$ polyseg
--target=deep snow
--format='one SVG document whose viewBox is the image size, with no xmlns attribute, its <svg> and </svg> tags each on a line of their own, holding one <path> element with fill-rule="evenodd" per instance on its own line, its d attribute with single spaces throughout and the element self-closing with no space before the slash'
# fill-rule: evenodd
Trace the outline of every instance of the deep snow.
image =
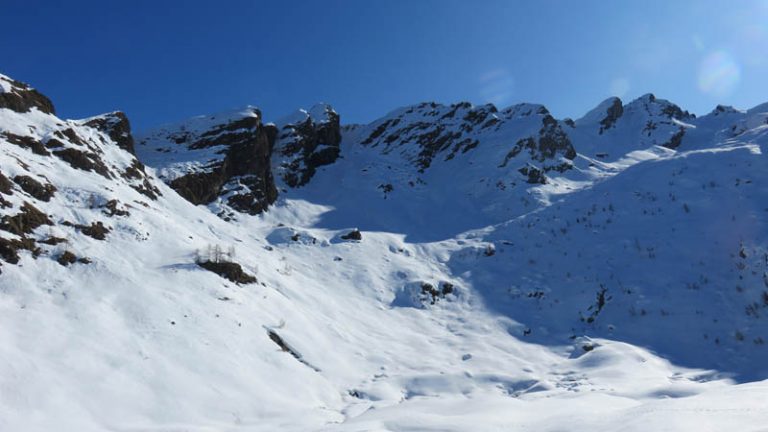
<svg viewBox="0 0 768 432">
<path fill-rule="evenodd" d="M 3 263 L 0 288 L 0 430 L 159 431 L 280 430 L 357 431 L 628 430 L 764 431 L 768 412 L 768 360 L 766 313 L 766 204 L 768 200 L 766 110 L 713 115 L 671 125 L 664 138 L 681 126 L 689 129 L 676 151 L 654 145 L 659 142 L 637 140 L 639 120 L 629 115 L 606 134 L 582 118 L 570 136 L 579 154 L 570 169 L 542 185 L 527 185 L 516 170 L 499 166 L 512 143 L 535 128 L 517 107 L 508 129 L 486 137 L 477 148 L 418 172 L 409 144 L 392 151 L 360 144 L 371 125 L 348 129 L 342 142 L 342 159 L 321 169 L 307 186 L 295 190 L 282 186 L 278 204 L 262 215 L 225 222 L 207 207 L 190 205 L 154 176 L 174 176 L 168 160 L 191 164 L 213 156 L 158 152 L 158 159 L 147 158 L 149 177 L 162 194 L 155 202 L 133 189 L 129 180 L 78 170 L 54 157 L 37 155 L 0 137 L 0 167 L 8 178 L 21 173 L 49 181 L 59 189 L 49 203 L 15 190 L 2 214 L 14 214 L 23 200 L 43 209 L 58 225 L 36 229 L 35 238 L 66 237 L 68 245 L 48 246 L 38 259 L 23 251 L 19 265 Z M 94 129 L 35 111 L 23 115 L 0 108 L 0 130 L 42 139 L 66 125 L 88 140 L 117 171 L 131 165 L 133 158 Z M 239 286 L 194 265 L 194 256 L 211 245 L 235 249 L 235 260 L 260 282 Z M 99 219 L 112 229 L 105 241 L 95 240 L 59 223 L 64 220 L 86 224 Z M 94 262 L 63 267 L 54 260 L 65 248 Z M 99 204 L 117 198 L 131 215 L 107 217 Z M 453 291 L 434 300 L 422 292 L 424 282 L 438 288 L 452 283 Z M 280 350 L 267 332 L 276 333 L 302 360 Z M 362 241 L 341 240 L 353 227 L 362 229 Z M 190 123 L 187 130 L 203 132 L 202 118 Z"/>
</svg>

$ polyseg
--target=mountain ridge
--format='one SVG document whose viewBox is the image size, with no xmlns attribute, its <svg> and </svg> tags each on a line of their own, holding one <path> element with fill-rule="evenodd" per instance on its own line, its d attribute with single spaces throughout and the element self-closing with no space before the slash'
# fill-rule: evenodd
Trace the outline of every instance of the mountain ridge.
<svg viewBox="0 0 768 432">
<path fill-rule="evenodd" d="M 768 389 L 768 318 L 768 175 L 768 104 L 745 111 L 722 108 L 695 119 L 667 101 L 647 96 L 617 107 L 612 99 L 585 122 L 555 119 L 542 105 L 521 104 L 496 112 L 488 105 L 416 103 L 359 128 L 342 125 L 341 116 L 325 103 L 269 124 L 255 106 L 133 135 L 127 116 L 114 112 L 81 120 L 62 120 L 22 83 L 21 94 L 0 101 L 0 360 L 1 430 L 327 430 L 476 430 L 478 423 L 503 431 L 516 424 L 534 429 L 644 430 L 694 422 L 758 431 L 768 413 L 760 401 Z"/>
</svg>

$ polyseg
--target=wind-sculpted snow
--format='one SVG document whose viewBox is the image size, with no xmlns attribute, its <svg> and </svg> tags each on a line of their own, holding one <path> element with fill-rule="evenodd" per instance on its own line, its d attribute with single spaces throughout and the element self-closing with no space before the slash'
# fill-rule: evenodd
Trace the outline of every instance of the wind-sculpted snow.
<svg viewBox="0 0 768 432">
<path fill-rule="evenodd" d="M 398 110 L 366 126 L 334 126 L 334 113 L 325 104 L 269 126 L 254 108 L 199 118 L 139 135 L 133 146 L 146 167 L 130 152 L 128 119 L 114 113 L 79 121 L 63 120 L 32 106 L 28 111 L 0 108 L 0 430 L 376 431 L 579 430 L 764 430 L 768 390 L 767 379 L 768 291 L 766 249 L 768 108 L 741 111 L 721 107 L 699 119 L 647 96 L 623 106 L 613 100 L 579 121 L 556 120 L 541 105 L 521 104 L 500 111 L 488 106 L 422 104 Z M 241 196 L 255 191 L 240 187 L 244 178 L 265 167 L 275 171 L 280 197 L 257 215 L 234 214 Z M 232 174 L 203 207 L 171 189 L 175 179 L 215 172 Z M 328 164 L 317 164 L 303 185 L 290 186 L 283 175 L 308 173 L 306 163 L 318 152 L 338 153 Z M 229 161 L 246 162 L 237 173 L 220 169 Z M 686 129 L 676 146 L 666 145 L 680 127 Z M 648 136 L 647 121 L 657 124 Z"/>
</svg>

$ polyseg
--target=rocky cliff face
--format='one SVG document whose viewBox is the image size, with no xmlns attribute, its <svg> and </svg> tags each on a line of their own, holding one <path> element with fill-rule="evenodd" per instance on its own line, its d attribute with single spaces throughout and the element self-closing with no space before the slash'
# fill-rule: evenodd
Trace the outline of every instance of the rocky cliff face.
<svg viewBox="0 0 768 432">
<path fill-rule="evenodd" d="M 278 123 L 278 136 L 273 163 L 278 174 L 285 184 L 291 187 L 299 187 L 308 183 L 314 175 L 318 167 L 331 164 L 339 157 L 341 150 L 340 146 L 342 138 L 341 134 L 340 117 L 331 106 L 324 104 L 319 104 L 308 110 L 300 110 Z"/>
<path fill-rule="evenodd" d="M 131 128 L 130 123 L 126 115 L 122 112 L 116 111 L 87 119 L 83 121 L 84 125 L 95 128 L 105 133 L 121 148 L 135 155 L 134 143 L 134 139 L 131 133 Z"/>
<path fill-rule="evenodd" d="M 248 108 L 242 111 L 192 119 L 180 124 L 165 126 L 141 136 L 137 148 L 140 157 L 158 168 L 159 176 L 182 196 L 194 204 L 208 204 L 217 200 L 235 210 L 250 214 L 257 214 L 265 210 L 277 197 L 270 161 L 276 135 L 275 126 L 262 124 L 260 110 L 253 108 Z"/>
</svg>

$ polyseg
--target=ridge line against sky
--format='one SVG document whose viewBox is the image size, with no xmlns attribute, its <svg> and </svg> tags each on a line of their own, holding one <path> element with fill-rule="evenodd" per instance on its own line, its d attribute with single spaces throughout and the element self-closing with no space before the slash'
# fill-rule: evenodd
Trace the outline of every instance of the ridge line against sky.
<svg viewBox="0 0 768 432">
<path fill-rule="evenodd" d="M 722 103 L 746 110 L 768 100 L 768 57 L 768 0 L 647 2 L 549 1 L 532 3 L 495 0 L 476 2 L 424 0 L 418 2 L 333 0 L 322 2 L 231 1 L 221 4 L 205 1 L 129 2 L 0 0 L 5 23 L 0 29 L 1 73 L 31 84 L 53 99 L 61 117 L 80 118 L 115 110 L 125 110 L 137 130 L 248 105 L 259 106 L 268 122 L 321 101 L 330 103 L 341 114 L 343 123 L 368 123 L 396 108 L 424 101 L 490 103 L 503 107 L 519 102 L 542 103 L 558 118 L 579 118 L 610 95 L 627 101 L 649 92 L 701 115 Z"/>
</svg>

